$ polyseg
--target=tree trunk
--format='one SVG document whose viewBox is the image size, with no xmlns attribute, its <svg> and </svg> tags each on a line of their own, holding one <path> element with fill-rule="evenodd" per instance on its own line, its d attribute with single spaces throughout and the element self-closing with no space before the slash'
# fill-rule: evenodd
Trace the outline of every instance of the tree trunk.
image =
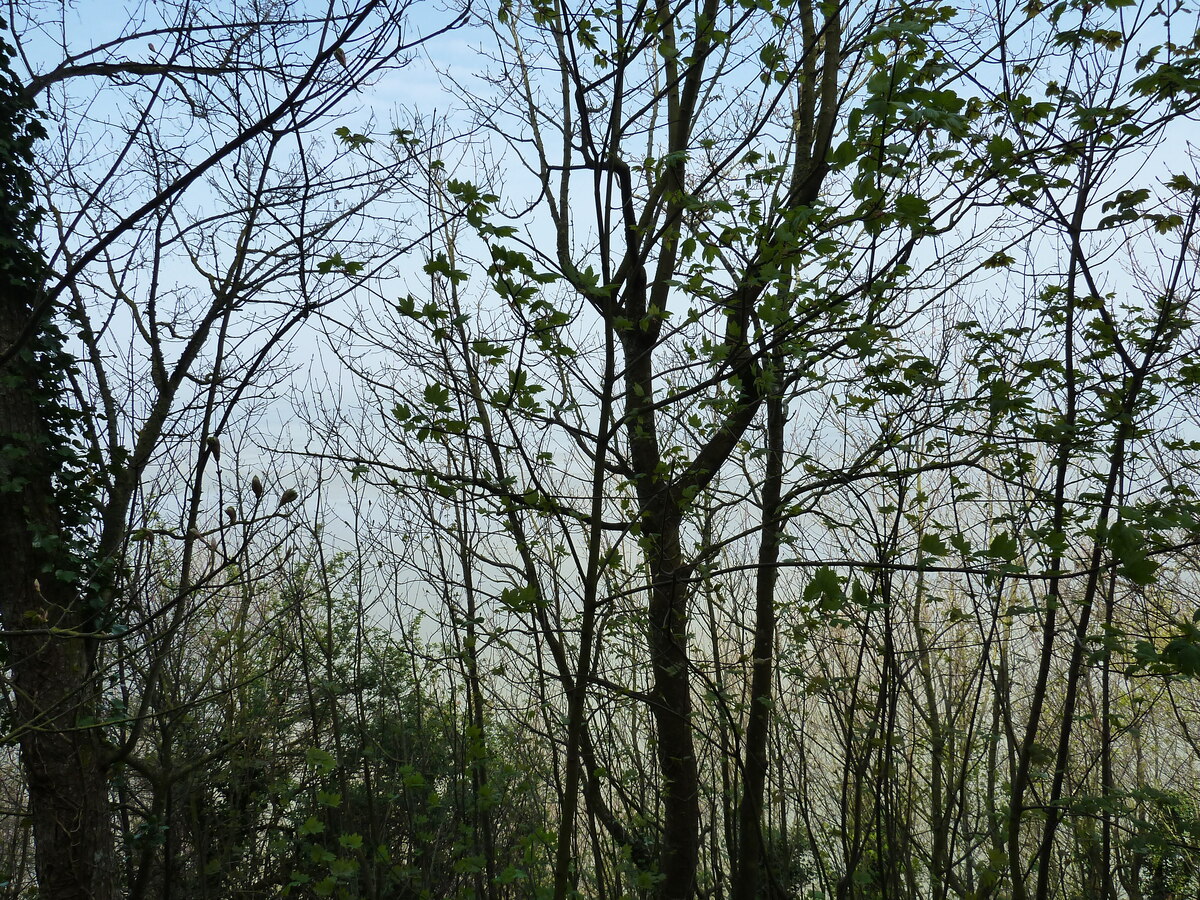
<svg viewBox="0 0 1200 900">
<path fill-rule="evenodd" d="M 0 541 L 7 563 L 0 568 L 0 612 L 5 630 L 6 665 L 11 674 L 16 721 L 12 723 L 27 776 L 40 899 L 45 900 L 104 900 L 115 895 L 113 845 L 103 748 L 99 730 L 85 726 L 95 721 L 97 697 L 84 633 L 93 631 L 92 614 L 82 602 L 69 565 L 63 566 L 63 533 L 55 494 L 56 456 L 54 439 L 37 403 L 35 390 L 41 383 L 33 369 L 37 361 L 22 353 L 4 370 L 0 385 Z M 0 345 L 11 346 L 30 312 L 28 286 L 9 285 L 0 304 Z"/>
<path fill-rule="evenodd" d="M 653 348 L 657 335 L 627 331 L 622 335 L 626 364 L 625 382 L 626 422 L 632 464 L 636 475 L 641 540 L 650 578 L 648 609 L 648 644 L 653 675 L 653 712 L 656 728 L 658 762 L 662 776 L 661 801 L 663 830 L 659 866 L 659 900 L 692 900 L 700 849 L 699 769 L 694 746 L 691 695 L 691 663 L 688 645 L 689 596 L 692 568 L 684 561 L 680 537 L 684 505 L 666 473 L 660 451 L 654 407 Z M 637 294 L 639 311 L 646 308 L 645 297 Z"/>
<path fill-rule="evenodd" d="M 663 880 L 660 890 L 661 900 L 689 900 L 693 897 L 700 845 L 699 769 L 694 746 L 688 644 L 688 612 L 689 568 L 681 562 L 678 516 L 670 516 L 661 531 L 654 536 L 658 545 L 649 563 L 654 578 L 649 606 L 649 641 L 653 671 L 658 759 L 663 778 L 662 800 L 663 826 L 660 871 Z"/>
<path fill-rule="evenodd" d="M 84 599 L 86 580 L 73 550 L 70 524 L 86 518 L 70 461 L 74 450 L 65 432 L 71 427 L 59 399 L 66 359 L 48 313 L 37 312 L 46 265 L 33 249 L 37 214 L 29 171 L 33 143 L 42 133 L 26 95 L 9 73 L 6 56 L 0 54 L 0 133 L 7 135 L 0 156 L 0 357 L 7 361 L 0 367 L 0 542 L 5 562 L 0 568 L 0 614 L 15 717 L 7 737 L 18 740 L 27 780 L 40 900 L 104 900 L 115 897 L 115 862 L 102 736 L 95 727 L 98 697 L 92 671 L 89 633 L 95 631 L 95 612 Z"/>
<path fill-rule="evenodd" d="M 775 599 L 781 531 L 781 507 L 784 431 L 786 416 L 784 397 L 777 395 L 767 398 L 767 459 L 763 493 L 762 530 L 760 539 L 755 612 L 750 699 L 745 738 L 743 792 L 738 811 L 738 845 L 737 878 L 732 887 L 732 900 L 753 900 L 759 896 L 767 848 L 764 838 L 764 800 L 769 761 L 768 740 L 772 720 L 776 621 Z"/>
</svg>

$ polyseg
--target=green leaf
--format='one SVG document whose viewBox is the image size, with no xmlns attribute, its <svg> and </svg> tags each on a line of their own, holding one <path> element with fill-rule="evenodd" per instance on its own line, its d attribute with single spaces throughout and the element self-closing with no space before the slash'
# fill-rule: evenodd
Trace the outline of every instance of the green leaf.
<svg viewBox="0 0 1200 900">
<path fill-rule="evenodd" d="M 1145 550 L 1145 543 L 1140 533 L 1124 521 L 1118 520 L 1109 531 L 1109 546 L 1114 560 L 1118 565 L 1118 573 L 1136 584 L 1144 586 L 1153 583 L 1159 565 L 1148 557 Z"/>
<path fill-rule="evenodd" d="M 324 832 L 326 828 L 325 824 L 320 821 L 314 816 L 310 816 L 300 827 L 298 831 L 299 835 L 311 835 L 320 834 Z"/>
<path fill-rule="evenodd" d="M 467 273 L 452 266 L 444 253 L 439 252 L 436 256 L 427 261 L 423 268 L 427 274 L 440 275 L 447 278 L 452 282 L 457 284 L 466 281 L 469 277 Z"/>
<path fill-rule="evenodd" d="M 428 384 L 424 390 L 424 398 L 427 403 L 439 409 L 445 409 L 449 407 L 449 388 L 441 384 Z"/>
<path fill-rule="evenodd" d="M 374 142 L 372 138 L 363 134 L 352 132 L 347 126 L 342 126 L 334 130 L 335 136 L 351 149 L 361 149 Z"/>
<path fill-rule="evenodd" d="M 1185 220 L 1181 215 L 1174 213 L 1169 214 L 1149 214 L 1147 217 L 1152 223 L 1154 230 L 1160 234 L 1165 234 L 1182 226 Z"/>
<path fill-rule="evenodd" d="M 803 596 L 806 603 L 815 608 L 828 612 L 835 612 L 841 610 L 845 604 L 845 595 L 840 578 L 832 568 L 824 566 L 816 569 L 809 583 L 805 588 Z"/>
<path fill-rule="evenodd" d="M 1189 191 L 1193 192 L 1197 190 L 1197 186 L 1193 180 L 1185 174 L 1175 174 L 1166 182 L 1167 186 L 1173 190 L 1181 192 Z"/>
<path fill-rule="evenodd" d="M 935 557 L 940 557 L 944 556 L 948 553 L 948 549 L 938 534 L 928 533 L 922 536 L 920 543 L 920 549 L 922 553 Z"/>
<path fill-rule="evenodd" d="M 320 748 L 313 747 L 306 750 L 306 760 L 307 764 L 315 767 L 322 773 L 328 773 L 337 767 L 337 762 L 334 756 L 327 751 Z"/>
<path fill-rule="evenodd" d="M 503 357 L 508 354 L 509 348 L 482 339 L 478 339 L 471 342 L 472 351 L 484 358 L 492 365 L 498 364 Z"/>
<path fill-rule="evenodd" d="M 990 558 L 1012 561 L 1019 555 L 1019 549 L 1014 537 L 1006 532 L 1001 532 L 993 537 L 986 554 Z"/>
<path fill-rule="evenodd" d="M 1192 678 L 1200 678 L 1200 630 L 1192 623 L 1180 622 L 1180 634 L 1167 643 L 1161 654 L 1161 661 L 1180 674 Z"/>
<path fill-rule="evenodd" d="M 358 860 L 338 858 L 330 863 L 330 871 L 333 876 L 340 879 L 347 879 L 356 874 L 359 868 Z"/>
<path fill-rule="evenodd" d="M 408 788 L 421 788 L 426 785 L 426 781 L 423 775 L 410 765 L 403 765 L 398 769 L 398 773 L 401 777 L 404 785 Z"/>
<path fill-rule="evenodd" d="M 513 882 L 526 880 L 529 876 L 522 870 L 510 865 L 498 874 L 495 881 L 500 885 L 512 884 Z"/>
<path fill-rule="evenodd" d="M 518 613 L 528 613 L 537 608 L 539 601 L 539 593 L 537 587 L 532 585 L 521 585 L 523 586 L 506 588 L 501 591 L 500 602 L 505 608 Z"/>
<path fill-rule="evenodd" d="M 924 220 L 929 215 L 929 203 L 920 197 L 910 194 L 900 194 L 895 201 L 896 211 L 902 220 L 910 223 Z"/>
<path fill-rule="evenodd" d="M 1016 260 L 1014 257 L 999 250 L 982 263 L 982 267 L 986 269 L 992 269 L 1005 268 L 1012 265 Z"/>
</svg>

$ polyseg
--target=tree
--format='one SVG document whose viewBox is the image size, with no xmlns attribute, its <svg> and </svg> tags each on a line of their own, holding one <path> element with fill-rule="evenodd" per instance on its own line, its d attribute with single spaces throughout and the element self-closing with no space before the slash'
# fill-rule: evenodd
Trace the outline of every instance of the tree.
<svg viewBox="0 0 1200 900">
<path fill-rule="evenodd" d="M 376 405 L 393 410 L 394 460 L 339 440 L 330 454 L 376 470 L 412 503 L 432 503 L 447 520 L 475 522 L 460 567 L 489 598 L 461 624 L 472 635 L 487 621 L 495 658 L 528 671 L 561 761 L 556 895 L 655 885 L 662 898 L 728 888 L 735 897 L 785 894 L 776 866 L 796 816 L 819 822 L 820 808 L 791 811 L 781 785 L 800 782 L 771 736 L 802 734 L 794 698 L 825 671 L 849 699 L 818 689 L 839 746 L 840 849 L 813 835 L 827 891 L 841 897 L 1008 890 L 1047 897 L 1067 860 L 1056 844 L 1084 831 L 1086 778 L 1070 762 L 1100 587 L 1149 576 L 1147 537 L 1112 527 L 1127 491 L 1129 442 L 1161 408 L 1148 382 L 1169 376 L 1191 320 L 1175 286 L 1147 290 L 1122 320 L 1097 280 L 1080 299 L 1091 232 L 1181 234 L 1170 271 L 1182 273 L 1190 256 L 1190 177 L 1169 179 L 1181 209 L 1153 210 L 1150 190 L 1120 187 L 1123 160 L 1140 161 L 1194 109 L 1193 50 L 1173 43 L 1133 50 L 1175 14 L 1122 5 L 1064 4 L 991 15 L 929 4 L 845 8 L 827 4 L 615 4 L 610 7 L 501 3 L 493 13 L 494 67 L 487 91 L 458 90 L 522 176 L 451 178 L 432 166 L 429 191 L 434 226 L 455 210 L 475 229 L 435 228 L 421 296 L 403 298 L 375 350 L 399 346 L 399 360 L 369 370 Z M 1048 233 L 1061 234 L 1063 284 L 1009 275 L 1023 253 L 1034 268 Z M 1085 333 L 1099 407 L 1080 431 L 1078 337 Z M 654 793 L 630 797 L 616 771 L 633 757 Z M 971 663 L 939 650 L 929 633 L 968 640 L 978 655 Z M 626 709 L 624 746 L 591 730 Z M 1162 548 L 1191 545 L 1190 527 L 1175 518 Z M 1012 608 L 1041 631 L 1033 643 L 1014 630 Z M 819 638 L 831 656 L 812 660 L 795 645 Z M 1112 764 L 1112 717 L 1101 711 L 1107 732 L 1100 769 Z M 484 279 L 493 300 L 472 298 L 471 279 Z M 1068 569 L 1062 543 L 1069 533 L 1079 557 Z M 1114 826 L 1107 811 L 1101 825 L 1111 859 Z M 625 873 L 604 859 L 635 861 Z"/>
<path fill-rule="evenodd" d="M 100 815 L 86 835 L 131 897 L 286 891 L 289 895 L 662 898 L 1150 897 L 1197 886 L 1196 619 L 1195 262 L 1196 176 L 1177 152 L 1200 97 L 1199 62 L 1182 9 L 1114 0 L 1005 8 L 723 0 L 581 4 L 534 0 L 478 11 L 481 82 L 452 70 L 462 111 L 384 127 L 335 106 L 402 49 L 398 23 L 379 2 L 307 17 L 302 6 L 221 15 L 187 4 L 151 7 L 146 24 L 43 67 L 31 55 L 53 18 L 42 5 L 16 12 L 23 76 L 52 124 L 36 159 L 15 151 L 19 293 L 0 357 L 31 375 L 0 386 L 38 440 L 10 437 L 6 457 L 43 530 L 13 532 L 81 588 L 54 586 L 25 629 L 2 609 L 14 687 L 61 659 L 70 678 L 41 695 L 58 718 L 30 719 L 34 688 L 10 693 L 10 739 L 22 742 L 38 844 L 80 837 L 64 823 L 85 802 Z M 342 361 L 323 410 L 291 376 L 304 323 L 316 323 Z M 88 779 L 34 778 L 49 745 L 93 761 Z M 32 135 L 26 96 L 11 107 L 17 134 Z M 268 424 L 290 402 L 304 425 Z M 59 357 L 55 322 L 80 362 Z M 23 830 L 2 830 L 18 860 Z M 38 233 L 51 267 L 28 254 Z"/>
<path fill-rule="evenodd" d="M 406 4 L 369 1 L 311 12 L 301 4 L 146 4 L 121 32 L 82 48 L 66 43 L 77 36 L 64 5 L 55 29 L 53 4 L 23 4 L 11 25 L 24 74 L 4 80 L 5 107 L 15 140 L 4 161 L 11 190 L 12 291 L 7 288 L 1 344 L 5 483 L 20 502 L 4 504 L 4 535 L 18 563 L 8 569 L 3 616 L 15 703 L 7 739 L 21 741 L 37 849 L 41 896 L 109 898 L 117 889 L 108 777 L 124 763 L 133 763 L 154 710 L 162 667 L 203 582 L 232 564 L 262 521 L 284 518 L 296 493 L 288 484 L 264 501 L 259 480 L 246 495 L 235 471 L 241 410 L 271 394 L 286 341 L 309 316 L 399 249 L 343 262 L 362 235 L 364 205 L 393 191 L 406 166 L 403 151 L 374 165 L 357 153 L 357 136 L 343 126 L 332 147 L 316 135 L 364 84 L 401 64 L 419 40 L 404 34 Z M 130 597 L 129 539 L 178 541 L 183 547 L 174 591 L 146 608 Z M 117 745 L 106 741 L 97 723 L 107 719 L 104 682 L 118 673 L 140 672 L 139 707 L 115 713 L 128 727 Z M 31 156 L 42 130 L 30 113 L 36 100 L 53 127 Z M 49 61 L 43 38 L 61 35 L 61 59 Z M 61 325 L 78 354 L 77 367 L 62 351 Z M 159 771 L 156 783 L 170 785 L 174 774 Z"/>
<path fill-rule="evenodd" d="M 35 245 L 40 216 L 31 169 L 34 143 L 45 134 L 33 105 L 9 67 L 12 47 L 0 42 L 0 115 L 8 139 L 1 158 L 3 188 L 3 304 L 0 308 L 0 341 L 6 349 L 0 404 L 0 438 L 2 446 L 0 534 L 9 553 L 2 591 L 6 665 L 14 674 L 9 739 L 18 738 L 32 806 L 39 881 L 49 896 L 110 896 L 115 864 L 99 735 L 81 718 L 96 702 L 88 644 L 83 638 L 97 630 L 91 575 L 79 557 L 84 530 L 95 511 L 80 483 L 83 474 L 75 437 L 76 416 L 62 398 L 69 359 L 63 349 L 63 338 L 42 302 L 50 272 Z M 34 337 L 21 339 L 27 329 Z"/>
<path fill-rule="evenodd" d="M 946 17 L 938 8 L 840 10 L 803 3 L 775 12 L 710 3 L 677 8 L 620 5 L 602 12 L 503 5 L 496 11 L 500 104 L 479 111 L 533 175 L 550 242 L 492 222 L 496 198 L 464 182 L 443 182 L 436 204 L 460 203 L 483 237 L 488 278 L 507 307 L 505 343 L 490 339 L 496 324 L 468 334 L 456 286 L 465 277 L 455 236 L 434 252 L 426 271 L 451 285 L 433 304 L 401 306 L 408 316 L 428 324 L 438 375 L 422 392 L 431 411 L 398 407 L 397 416 L 409 433 L 455 445 L 464 432 L 482 449 L 465 470 L 440 463 L 420 472 L 497 504 L 513 537 L 522 577 L 513 586 L 551 648 L 568 707 L 557 896 L 569 891 L 579 796 L 598 797 L 585 772 L 590 690 L 611 598 L 601 591 L 619 541 L 640 559 L 614 589 L 646 591 L 647 664 L 653 676 L 644 696 L 655 725 L 661 825 L 657 871 L 663 897 L 694 895 L 705 815 L 696 745 L 691 596 L 714 548 L 691 543 L 698 512 L 726 491 L 720 479 L 766 415 L 766 481 L 754 471 L 748 492 L 762 491 L 758 603 L 746 740 L 740 826 L 730 852 L 737 885 L 750 896 L 757 894 L 769 710 L 773 683 L 775 576 L 786 510 L 815 485 L 784 494 L 783 430 L 788 400 L 828 387 L 840 377 L 820 364 L 857 353 L 885 355 L 890 333 L 930 301 L 908 264 L 922 238 L 959 222 L 970 199 L 935 208 L 923 195 L 937 178 L 922 161 L 967 132 L 961 99 L 939 86 L 947 67 L 927 37 Z M 565 646 L 566 621 L 548 616 L 558 560 L 536 558 L 534 533 L 544 527 L 558 529 L 580 582 L 569 627 L 579 635 Z M 845 463 L 851 474 L 872 471 L 886 447 L 888 420 L 877 443 Z M 855 193 L 848 206 L 826 198 L 833 176 Z M 596 198 L 586 227 L 573 193 L 581 188 Z M 932 146 L 899 142 L 909 130 L 927 135 Z M 559 451 L 569 456 L 560 469 L 545 466 Z M 556 398 L 546 402 L 535 395 L 552 385 Z M 622 831 L 601 815 L 617 841 Z"/>
</svg>

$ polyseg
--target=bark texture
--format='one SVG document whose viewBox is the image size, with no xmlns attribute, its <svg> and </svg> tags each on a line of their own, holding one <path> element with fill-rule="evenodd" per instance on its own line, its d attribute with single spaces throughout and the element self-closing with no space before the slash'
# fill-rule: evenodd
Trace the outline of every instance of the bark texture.
<svg viewBox="0 0 1200 900">
<path fill-rule="evenodd" d="M 0 569 L 0 605 L 15 714 L 11 727 L 16 733 L 27 778 L 40 896 L 43 900 L 98 899 L 113 897 L 113 851 L 103 750 L 99 730 L 88 726 L 96 720 L 96 690 L 91 675 L 87 634 L 93 630 L 93 612 L 82 599 L 66 554 L 55 488 L 58 444 L 38 406 L 37 354 L 21 353 L 4 369 L 0 379 L 0 540 L 7 562 Z M 0 309 L 0 344 L 10 346 L 29 314 L 31 289 L 9 282 Z"/>
<path fill-rule="evenodd" d="M 8 138 L 0 148 L 0 353 L 5 361 L 0 367 L 0 544 L 5 562 L 0 568 L 0 617 L 4 631 L 4 661 L 14 702 L 7 737 L 18 741 L 28 782 L 30 818 L 35 845 L 40 900 L 106 900 L 115 896 L 115 865 L 103 742 L 97 727 L 98 695 L 91 673 L 91 640 L 87 635 L 95 631 L 96 610 L 87 602 L 86 579 L 74 550 L 64 506 L 80 495 L 73 482 L 60 382 L 65 362 L 50 317 L 38 310 L 46 269 L 33 244 L 37 215 L 29 172 L 33 142 L 42 134 L 27 96 L 10 74 L 4 49 L 0 46 L 0 132 Z"/>
</svg>

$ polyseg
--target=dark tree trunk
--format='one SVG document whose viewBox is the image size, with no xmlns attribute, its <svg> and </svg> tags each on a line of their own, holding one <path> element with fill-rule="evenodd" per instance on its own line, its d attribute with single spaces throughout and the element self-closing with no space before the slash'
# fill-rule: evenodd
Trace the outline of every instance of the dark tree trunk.
<svg viewBox="0 0 1200 900">
<path fill-rule="evenodd" d="M 679 521 L 676 513 L 654 537 L 656 548 L 649 561 L 654 580 L 649 606 L 649 643 L 653 670 L 658 759 L 663 778 L 663 831 L 660 871 L 663 880 L 660 891 L 661 900 L 689 900 L 693 897 L 700 845 L 699 769 L 694 746 L 688 643 L 688 618 L 689 568 L 682 564 L 679 539 Z"/>
<path fill-rule="evenodd" d="M 766 475 L 763 485 L 763 509 L 757 578 L 750 701 L 745 738 L 743 791 L 738 810 L 738 840 L 737 877 L 732 887 L 732 900 L 754 900 L 760 893 L 767 848 L 764 838 L 764 801 L 769 761 L 768 741 L 773 710 L 773 696 L 776 620 L 775 598 L 780 544 L 784 428 L 786 416 L 782 395 L 767 398 L 767 454 Z"/>
<path fill-rule="evenodd" d="M 622 337 L 626 361 L 625 388 L 630 455 L 637 478 L 639 526 L 651 582 L 648 606 L 648 641 L 653 677 L 653 713 L 656 727 L 657 755 L 663 782 L 661 792 L 663 826 L 659 873 L 663 878 L 659 890 L 660 900 L 692 900 L 700 847 L 699 769 L 694 747 L 691 699 L 691 664 L 688 647 L 690 568 L 684 561 L 680 541 L 683 504 L 665 472 L 660 454 L 654 405 L 654 379 L 651 361 L 656 335 L 626 332 Z M 638 309 L 645 308 L 645 297 L 636 293 Z"/>
<path fill-rule="evenodd" d="M 0 546 L 4 547 L 5 564 L 0 567 L 0 614 L 6 634 L 6 666 L 10 672 L 21 757 L 27 776 L 40 898 L 50 900 L 113 898 L 113 847 L 103 747 L 98 729 L 85 727 L 96 719 L 97 703 L 85 634 L 94 628 L 69 564 L 64 566 L 63 536 L 55 491 L 56 445 L 37 402 L 36 362 L 21 354 L 3 369 L 0 388 Z M 29 291 L 10 283 L 0 304 L 0 345 L 11 346 L 30 313 Z"/>
<path fill-rule="evenodd" d="M 10 736 L 18 740 L 27 780 L 40 900 L 105 900 L 115 897 L 114 852 L 103 744 L 95 723 L 98 706 L 87 633 L 95 631 L 94 612 L 87 603 L 83 577 L 64 514 L 76 492 L 68 463 L 73 449 L 63 433 L 68 426 L 59 394 L 65 361 L 48 312 L 38 309 L 45 269 L 39 255 L 32 249 L 36 215 L 29 169 L 33 142 L 41 133 L 30 104 L 0 55 L 0 130 L 7 138 L 0 152 L 0 361 L 0 556 L 0 621 L 4 630 L 4 661 L 14 698 Z"/>
</svg>

